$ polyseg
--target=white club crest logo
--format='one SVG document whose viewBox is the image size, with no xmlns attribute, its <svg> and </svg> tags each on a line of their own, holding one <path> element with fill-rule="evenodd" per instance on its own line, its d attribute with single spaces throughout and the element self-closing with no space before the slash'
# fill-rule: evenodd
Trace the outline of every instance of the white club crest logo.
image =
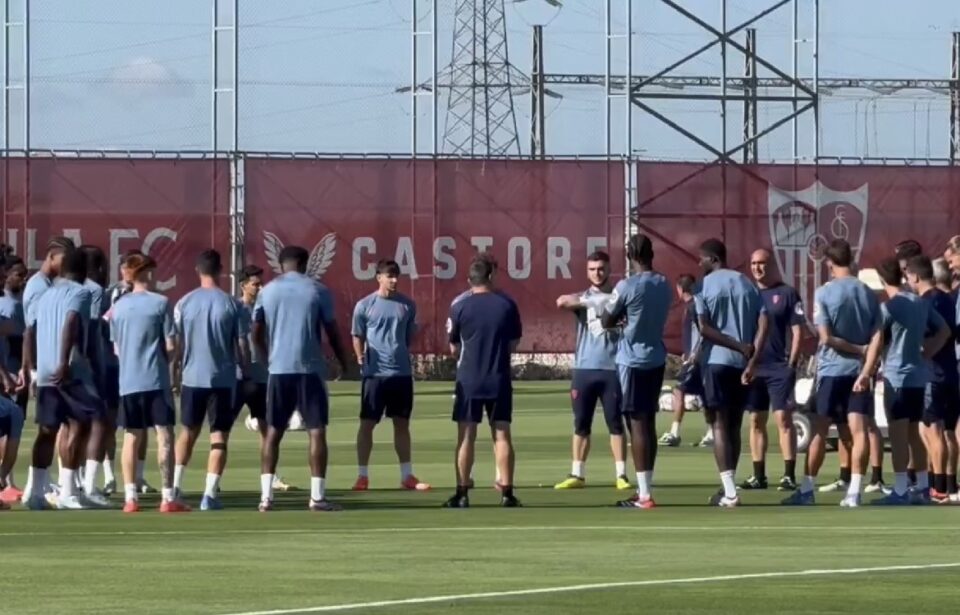
<svg viewBox="0 0 960 615">
<path fill-rule="evenodd" d="M 785 281 L 794 285 L 807 305 L 811 304 L 815 290 L 828 281 L 828 274 L 822 251 L 834 238 L 848 241 L 853 251 L 854 260 L 858 261 L 864 244 L 869 198 L 868 185 L 865 184 L 856 190 L 844 192 L 833 190 L 818 181 L 805 190 L 797 191 L 781 190 L 771 184 L 768 189 L 769 230 L 777 263 Z"/>
<path fill-rule="evenodd" d="M 336 234 L 328 233 L 321 238 L 310 253 L 306 274 L 319 282 L 330 266 L 336 253 Z M 275 273 L 283 273 L 279 260 L 279 255 L 285 244 L 273 233 L 264 230 L 264 252 L 268 264 Z"/>
</svg>

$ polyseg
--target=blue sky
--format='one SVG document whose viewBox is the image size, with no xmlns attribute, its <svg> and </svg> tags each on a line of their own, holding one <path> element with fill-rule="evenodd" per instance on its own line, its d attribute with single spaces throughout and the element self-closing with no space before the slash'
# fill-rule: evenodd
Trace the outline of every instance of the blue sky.
<svg viewBox="0 0 960 615">
<path fill-rule="evenodd" d="M 45 0 L 32 5 L 32 145 L 41 148 L 210 149 L 210 2 L 197 0 Z M 409 0 L 241 0 L 240 71 L 240 147 L 249 150 L 347 152 L 406 152 L 410 143 L 410 99 L 394 90 L 410 82 Z M 950 67 L 950 31 L 960 28 L 960 2 L 946 0 L 821 0 L 821 76 L 948 78 Z M 851 156 L 946 156 L 948 95 L 925 91 L 883 96 L 869 91 L 841 91 L 823 97 L 822 154 Z M 603 0 L 564 0 L 564 8 L 554 13 L 538 5 L 542 0 L 507 7 L 510 53 L 515 66 L 529 73 L 531 24 L 546 19 L 547 72 L 604 72 Z M 655 0 L 634 0 L 634 69 L 637 74 L 654 72 L 707 41 L 707 34 Z M 563 99 L 548 99 L 548 152 L 555 154 L 602 154 L 604 93 L 601 88 L 573 86 L 555 89 Z M 638 111 L 633 141 L 643 157 L 701 159 L 708 156 L 703 150 Z M 757 23 L 760 54 L 789 73 L 791 9 L 785 8 Z M 717 103 L 683 102 L 656 105 L 713 144 L 721 142 Z M 438 0 L 440 66 L 450 59 L 454 0 Z M 760 158 L 782 160 L 790 156 L 789 130 L 785 127 L 761 144 Z M 719 47 L 679 69 L 680 74 L 720 74 Z M 728 22 L 733 25 L 774 0 L 730 0 Z M 719 26 L 719 4 L 709 0 L 686 0 L 683 4 Z M 760 108 L 760 125 L 777 120 L 788 107 L 769 103 Z M 517 120 L 522 132 L 529 121 L 529 97 L 517 95 Z M 812 0 L 802 0 L 801 37 L 812 32 Z M 728 128 L 733 136 L 740 133 L 741 107 L 731 104 Z M 812 138 L 809 121 L 802 121 L 801 155 L 810 155 Z M 801 48 L 801 75 L 811 74 L 810 45 Z M 727 70 L 734 75 L 742 70 L 742 56 L 731 50 Z M 623 50 L 615 49 L 614 67 L 624 66 Z M 612 0 L 620 15 L 627 0 Z M 623 147 L 618 126 L 614 147 Z M 440 126 L 446 100 L 441 100 Z"/>
</svg>

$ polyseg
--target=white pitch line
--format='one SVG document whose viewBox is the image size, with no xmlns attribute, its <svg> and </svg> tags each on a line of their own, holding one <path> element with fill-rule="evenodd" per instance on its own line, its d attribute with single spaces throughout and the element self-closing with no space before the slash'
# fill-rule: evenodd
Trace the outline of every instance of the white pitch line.
<svg viewBox="0 0 960 615">
<path fill-rule="evenodd" d="M 60 531 L 38 532 L 32 531 L 0 532 L 0 537 L 17 537 L 150 536 L 255 535 L 356 535 L 390 533 L 484 533 L 576 531 L 621 532 L 776 532 L 793 531 L 797 532 L 874 533 L 892 532 L 905 533 L 944 532 L 944 526 L 772 526 L 678 526 L 632 525 L 574 526 L 539 526 L 415 527 L 329 528 L 249 529 L 232 529 L 212 528 L 208 529 L 105 531 Z"/>
<path fill-rule="evenodd" d="M 912 571 L 937 569 L 960 568 L 960 562 L 953 563 L 838 569 L 815 569 L 716 576 L 599 583 L 505 591 L 449 595 L 358 603 L 352 603 L 314 607 L 260 611 L 249 611 L 229 614 L 233 615 L 290 615 L 302 613 L 331 612 L 384 607 L 478 600 L 496 598 L 525 596 L 619 588 L 710 583 L 725 581 L 795 577 L 859 574 L 877 572 Z"/>
</svg>

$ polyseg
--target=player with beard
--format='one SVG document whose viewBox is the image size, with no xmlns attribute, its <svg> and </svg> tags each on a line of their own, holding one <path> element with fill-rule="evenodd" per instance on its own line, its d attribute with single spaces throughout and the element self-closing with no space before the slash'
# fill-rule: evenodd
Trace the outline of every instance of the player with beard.
<svg viewBox="0 0 960 615">
<path fill-rule="evenodd" d="M 797 489 L 795 472 L 796 458 L 796 435 L 792 414 L 792 399 L 805 319 L 802 301 L 797 291 L 777 278 L 771 267 L 772 254 L 767 249 L 758 249 L 751 256 L 751 272 L 759 290 L 767 314 L 769 329 L 765 345 L 760 348 L 757 373 L 749 388 L 747 406 L 751 414 L 750 446 L 754 469 L 754 474 L 741 485 L 742 489 L 767 489 L 765 462 L 767 448 L 767 426 L 770 409 L 774 413 L 784 465 L 784 472 L 777 489 L 781 491 L 793 491 Z"/>
<path fill-rule="evenodd" d="M 626 444 L 621 404 L 622 400 L 616 361 L 617 343 L 621 332 L 617 329 L 605 329 L 600 317 L 612 302 L 613 286 L 610 282 L 610 259 L 608 254 L 597 251 L 587 257 L 587 276 L 590 286 L 584 293 L 560 296 L 557 300 L 557 307 L 572 312 L 576 320 L 576 345 L 571 389 L 574 423 L 572 468 L 568 478 L 556 485 L 555 489 L 575 489 L 585 487 L 585 464 L 589 453 L 593 419 L 597 403 L 601 403 L 610 438 L 610 445 L 615 464 L 616 487 L 621 490 L 630 489 L 631 485 L 626 476 Z"/>
<path fill-rule="evenodd" d="M 958 459 L 960 455 L 956 425 L 951 414 L 945 420 L 945 444 L 947 451 L 947 464 L 946 468 L 948 493 L 951 503 L 955 503 L 959 500 L 957 479 Z M 932 262 L 936 288 L 948 296 L 952 306 L 956 304 L 956 293 L 953 288 L 953 276 L 945 259 L 939 258 Z M 955 357 L 960 357 L 957 352 L 957 344 L 960 340 L 957 334 L 957 329 L 954 315 L 953 320 L 948 320 L 948 324 L 952 325 L 954 329 L 954 340 L 953 349 Z"/>
</svg>

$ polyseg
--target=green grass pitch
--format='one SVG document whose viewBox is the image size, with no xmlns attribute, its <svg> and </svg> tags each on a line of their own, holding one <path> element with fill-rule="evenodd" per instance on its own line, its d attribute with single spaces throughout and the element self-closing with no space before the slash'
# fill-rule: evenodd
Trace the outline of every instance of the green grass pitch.
<svg viewBox="0 0 960 615">
<path fill-rule="evenodd" d="M 816 508 L 789 509 L 776 506 L 782 496 L 775 491 L 744 494 L 744 507 L 728 511 L 705 506 L 718 481 L 710 451 L 689 447 L 704 432 L 701 414 L 688 415 L 681 449 L 661 449 L 655 482 L 658 510 L 618 510 L 611 504 L 629 494 L 613 490 L 613 467 L 601 416 L 595 419 L 594 451 L 587 467 L 588 489 L 558 492 L 551 487 L 569 471 L 570 410 L 566 383 L 517 383 L 514 429 L 517 458 L 517 493 L 525 508 L 506 511 L 496 506 L 490 445 L 480 446 L 471 510 L 442 510 L 438 506 L 451 493 L 454 426 L 450 420 L 450 383 L 419 384 L 413 428 L 415 472 L 435 489 L 426 493 L 398 491 L 399 476 L 388 422 L 378 428 L 371 470 L 372 491 L 358 495 L 348 491 L 355 477 L 356 383 L 332 385 L 331 468 L 328 474 L 331 496 L 347 509 L 338 515 L 307 512 L 307 491 L 278 494 L 278 511 L 265 515 L 256 512 L 259 478 L 256 437 L 238 424 L 223 485 L 225 512 L 160 516 L 149 498 L 146 512 L 127 516 L 118 511 L 32 512 L 19 509 L 0 515 L 0 613 L 158 613 L 197 614 L 342 612 L 407 614 L 511 612 L 519 614 L 642 613 L 853 613 L 952 612 L 955 608 L 960 567 L 929 567 L 936 564 L 960 564 L 960 507 L 840 510 L 838 496 L 819 497 Z M 291 432 L 282 446 L 281 472 L 292 484 L 309 487 L 304 434 Z M 187 501 L 196 507 L 205 475 L 205 442 L 187 472 Z M 774 437 L 767 472 L 776 479 L 781 468 Z M 838 469 L 832 454 L 820 480 L 832 479 Z M 25 444 L 17 477 L 23 482 L 29 444 Z M 746 451 L 738 480 L 751 472 Z M 159 483 L 152 463 L 147 480 Z"/>
</svg>

